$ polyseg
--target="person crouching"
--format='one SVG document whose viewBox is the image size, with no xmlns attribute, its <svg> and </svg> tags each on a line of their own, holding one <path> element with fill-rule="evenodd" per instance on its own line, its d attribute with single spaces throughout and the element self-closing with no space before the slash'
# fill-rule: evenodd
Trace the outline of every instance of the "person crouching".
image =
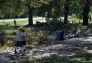
<svg viewBox="0 0 92 63">
<path fill-rule="evenodd" d="M 26 40 L 24 32 L 25 34 L 25 30 L 21 28 L 20 28 L 18 32 L 17 31 L 16 36 L 15 49 L 15 53 L 19 52 L 16 50 L 20 50 L 22 48 L 20 47 L 24 47 L 26 44 Z"/>
</svg>

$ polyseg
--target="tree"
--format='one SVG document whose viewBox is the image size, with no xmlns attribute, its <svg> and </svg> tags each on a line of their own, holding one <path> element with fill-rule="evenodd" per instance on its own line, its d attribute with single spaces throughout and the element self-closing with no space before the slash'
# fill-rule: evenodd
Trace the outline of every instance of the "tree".
<svg viewBox="0 0 92 63">
<path fill-rule="evenodd" d="M 68 23 L 68 17 L 70 5 L 70 0 L 65 0 L 64 5 L 64 22 L 65 24 Z"/>
<path fill-rule="evenodd" d="M 80 23 L 80 19 L 82 19 L 83 15 L 83 6 L 84 8 L 83 0 L 71 0 L 70 5 L 71 3 L 70 8 L 70 10 L 72 13 L 73 14 L 77 17 L 75 18 L 78 18 Z"/>
<path fill-rule="evenodd" d="M 24 0 L 26 7 L 27 5 L 29 18 L 28 21 L 28 26 L 33 26 L 33 12 L 34 8 L 36 8 L 40 7 L 44 4 L 47 4 L 45 5 L 50 4 L 48 3 L 52 0 L 38 0 L 40 1 L 36 0 Z"/>
<path fill-rule="evenodd" d="M 62 12 L 61 7 L 61 1 L 59 0 L 53 0 L 51 1 L 50 1 L 48 5 L 42 5 L 42 8 L 40 8 L 44 11 L 45 15 L 47 21 L 49 21 L 49 18 L 51 18 L 55 21 L 57 21 L 57 18 L 61 16 L 61 10 Z"/>
<path fill-rule="evenodd" d="M 57 22 L 57 18 L 61 16 L 61 4 L 60 0 L 56 1 L 58 0 L 54 0 L 52 8 L 53 10 L 53 19 L 54 17 Z"/>
<path fill-rule="evenodd" d="M 88 25 L 88 24 L 89 14 L 88 16 L 90 9 L 90 5 L 89 0 L 84 0 L 84 4 L 83 15 L 83 25 Z"/>
<path fill-rule="evenodd" d="M 25 7 L 24 6 L 22 2 L 22 0 L 1 0 L 0 3 L 0 7 L 1 5 L 0 12 L 1 10 L 0 16 L 3 16 L 3 18 L 13 18 L 21 16 L 25 11 L 24 10 Z"/>
<path fill-rule="evenodd" d="M 3 18 L 4 16 L 5 13 L 6 15 L 7 9 L 6 11 L 7 5 L 8 0 L 0 0 L 0 18 Z"/>
<path fill-rule="evenodd" d="M 28 10 L 28 26 L 33 26 L 33 9 L 31 4 L 32 2 L 32 0 L 24 0 L 24 3 Z"/>
</svg>

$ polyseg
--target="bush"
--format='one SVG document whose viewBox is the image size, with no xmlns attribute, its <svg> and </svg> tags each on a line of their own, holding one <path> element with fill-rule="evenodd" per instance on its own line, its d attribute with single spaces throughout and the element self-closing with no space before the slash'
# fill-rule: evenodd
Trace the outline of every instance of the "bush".
<svg viewBox="0 0 92 63">
<path fill-rule="evenodd" d="M 47 33 L 43 31 L 39 31 L 36 36 L 37 37 L 33 38 L 33 42 L 32 45 L 36 46 L 43 45 L 47 45 L 51 44 L 51 41 L 49 41 L 48 36 L 48 34 Z"/>
<path fill-rule="evenodd" d="M 45 44 L 46 39 L 47 41 L 47 37 L 46 33 L 45 33 L 41 31 L 39 32 L 38 33 L 35 39 L 36 45 L 40 45 Z"/>
</svg>

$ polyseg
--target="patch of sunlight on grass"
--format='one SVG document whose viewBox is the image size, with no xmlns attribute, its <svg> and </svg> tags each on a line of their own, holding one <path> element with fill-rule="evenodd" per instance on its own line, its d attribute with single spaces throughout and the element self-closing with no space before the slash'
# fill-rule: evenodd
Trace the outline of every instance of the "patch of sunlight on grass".
<svg viewBox="0 0 92 63">
<path fill-rule="evenodd" d="M 9 46 L 3 45 L 5 46 L 0 46 L 0 51 L 1 53 L 5 51 L 8 47 Z"/>
<path fill-rule="evenodd" d="M 69 16 L 68 20 L 71 22 L 76 23 L 80 23 L 78 22 L 82 23 L 82 19 L 80 19 L 76 17 Z"/>
<path fill-rule="evenodd" d="M 24 25 L 28 23 L 27 21 L 20 21 L 15 23 L 17 23 L 17 25 Z"/>
<path fill-rule="evenodd" d="M 20 26 L 18 25 L 24 25 L 28 23 L 28 21 L 16 21 L 16 25 Z M 0 22 L 0 25 L 14 25 L 14 24 L 13 20 L 12 22 Z"/>
<path fill-rule="evenodd" d="M 15 30 L 16 29 L 12 30 L 6 30 L 6 33 L 12 33 L 17 31 L 17 29 Z"/>
</svg>

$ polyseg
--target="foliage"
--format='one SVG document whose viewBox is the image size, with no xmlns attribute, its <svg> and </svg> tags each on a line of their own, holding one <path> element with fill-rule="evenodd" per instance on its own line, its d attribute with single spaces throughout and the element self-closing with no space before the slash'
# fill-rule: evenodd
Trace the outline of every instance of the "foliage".
<svg viewBox="0 0 92 63">
<path fill-rule="evenodd" d="M 16 17 L 18 14 L 18 16 L 22 15 L 23 12 L 25 12 L 26 8 L 23 4 L 22 0 L 14 0 L 10 2 L 10 8 L 11 12 L 13 15 L 13 17 Z"/>
<path fill-rule="evenodd" d="M 0 7 L 1 5 L 0 12 L 1 16 L 0 14 L 1 18 L 13 18 L 17 17 L 22 16 L 25 11 L 25 8 L 22 2 L 22 0 L 7 0 L 5 1 L 1 1 L 0 3 L 1 3 Z"/>
<path fill-rule="evenodd" d="M 71 3 L 70 7 L 71 11 L 79 18 L 82 18 L 83 10 L 84 5 L 83 0 L 71 0 L 70 5 Z"/>
<path fill-rule="evenodd" d="M 53 20 L 51 21 L 50 21 L 46 23 L 45 24 L 43 27 L 44 29 L 50 31 L 54 31 L 62 29 L 64 24 L 62 22 Z"/>
<path fill-rule="evenodd" d="M 41 31 L 40 31 L 35 35 L 37 36 L 33 38 L 32 46 L 36 46 L 34 47 L 41 45 L 50 45 L 51 43 L 48 39 L 47 32 Z"/>
<path fill-rule="evenodd" d="M 37 41 L 35 42 L 38 42 L 38 45 L 42 45 L 46 39 L 47 38 L 45 33 L 41 31 L 39 33 L 38 31 L 37 38 L 36 37 Z"/>
<path fill-rule="evenodd" d="M 24 0 L 24 4 L 28 7 L 34 7 L 35 8 L 40 7 L 44 4 L 47 4 L 45 5 L 50 4 L 48 3 L 52 0 Z"/>
</svg>

